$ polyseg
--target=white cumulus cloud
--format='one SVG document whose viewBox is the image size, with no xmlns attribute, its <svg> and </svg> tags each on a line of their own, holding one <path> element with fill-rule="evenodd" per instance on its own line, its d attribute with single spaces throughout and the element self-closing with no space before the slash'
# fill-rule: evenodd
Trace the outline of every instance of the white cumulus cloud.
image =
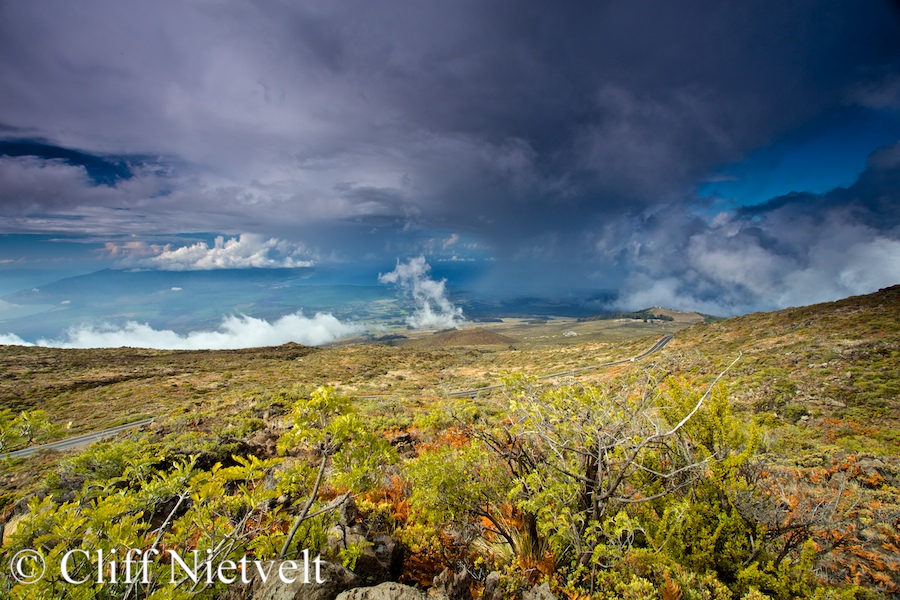
<svg viewBox="0 0 900 600">
<path fill-rule="evenodd" d="M 228 269 L 267 268 L 292 268 L 311 267 L 315 262 L 307 257 L 308 252 L 305 247 L 284 240 L 246 233 L 236 238 L 226 239 L 219 235 L 211 247 L 203 240 L 191 245 L 173 248 L 168 244 L 158 249 L 159 253 L 153 256 L 132 255 L 118 262 L 118 267 L 123 268 L 138 268 L 169 271 L 190 271 Z"/>
<path fill-rule="evenodd" d="M 900 241 L 895 233 L 880 231 L 860 221 L 844 210 L 833 210 L 814 222 L 782 216 L 790 207 L 769 211 L 765 219 L 718 219 L 711 225 L 700 227 L 678 239 L 677 235 L 658 235 L 658 245 L 642 244 L 638 252 L 627 261 L 631 271 L 622 285 L 616 308 L 632 310 L 653 305 L 720 315 L 731 315 L 825 302 L 854 295 L 866 294 L 900 282 Z"/>
<path fill-rule="evenodd" d="M 415 329 L 442 328 L 456 328 L 465 323 L 461 308 L 457 307 L 447 298 L 445 289 L 446 279 L 436 281 L 429 277 L 430 268 L 423 255 L 403 263 L 398 262 L 394 270 L 386 274 L 379 274 L 378 282 L 393 284 L 405 293 L 409 294 L 420 306 L 407 320 L 408 324 Z"/>
</svg>

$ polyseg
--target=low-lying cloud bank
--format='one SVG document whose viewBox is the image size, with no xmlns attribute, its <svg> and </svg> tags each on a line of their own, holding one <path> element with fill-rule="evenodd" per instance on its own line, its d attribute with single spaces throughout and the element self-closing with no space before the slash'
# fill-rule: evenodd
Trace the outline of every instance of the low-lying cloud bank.
<svg viewBox="0 0 900 600">
<path fill-rule="evenodd" d="M 97 326 L 89 325 L 68 329 L 60 339 L 41 339 L 32 344 L 13 334 L 0 334 L 0 345 L 16 345 L 67 348 L 103 348 L 132 347 L 175 350 L 228 349 L 282 345 L 291 342 L 312 346 L 327 344 L 337 339 L 362 333 L 366 328 L 360 324 L 342 322 L 330 314 L 317 313 L 314 317 L 308 319 L 299 312 L 284 316 L 272 322 L 243 315 L 226 317 L 217 330 L 203 330 L 180 334 L 170 330 L 157 330 L 146 324 L 130 321 L 121 326 L 105 324 Z"/>
<path fill-rule="evenodd" d="M 33 343 L 11 333 L 0 334 L 0 345 L 15 345 L 66 348 L 105 348 L 130 347 L 185 350 L 216 349 L 230 349 L 279 345 L 294 342 L 310 346 L 324 345 L 342 338 L 364 333 L 369 327 L 361 323 L 341 321 L 331 314 L 316 313 L 311 319 L 299 312 L 281 317 L 273 322 L 244 315 L 225 317 L 217 330 L 200 330 L 181 334 L 171 330 L 158 330 L 145 323 L 129 321 L 123 325 L 103 324 L 86 324 L 68 329 L 57 339 L 42 338 Z M 461 308 L 454 306 L 446 296 L 445 280 L 437 281 L 429 278 L 430 267 L 422 256 L 398 264 L 393 271 L 379 276 L 379 282 L 396 285 L 402 293 L 410 295 L 419 306 L 407 321 L 414 329 L 455 328 L 465 323 Z M 219 237 L 214 248 L 204 250 L 197 245 L 193 245 L 196 260 L 182 260 L 178 264 L 185 265 L 207 264 L 201 259 L 225 256 L 237 246 L 249 247 L 243 235 L 240 240 L 230 240 L 227 244 Z M 190 252 L 171 251 L 171 255 L 179 259 L 188 256 Z M 164 257 L 165 253 L 153 258 Z"/>
<path fill-rule="evenodd" d="M 0 345 L 11 345 L 28 346 L 35 345 L 25 341 L 17 335 L 13 334 L 0 334 Z"/>
<path fill-rule="evenodd" d="M 403 263 L 397 262 L 396 269 L 386 274 L 379 274 L 378 282 L 395 285 L 404 293 L 408 294 L 419 304 L 419 308 L 406 321 L 413 329 L 432 329 L 457 328 L 466 322 L 461 308 L 457 307 L 447 298 L 445 289 L 446 279 L 438 281 L 432 279 L 428 276 L 431 268 L 422 255 Z"/>
<path fill-rule="evenodd" d="M 275 238 L 268 238 L 254 234 L 242 234 L 238 237 L 225 240 L 223 236 L 217 236 L 212 247 L 203 241 L 173 249 L 170 245 L 160 246 L 122 246 L 108 245 L 107 250 L 113 255 L 120 253 L 130 254 L 116 263 L 119 268 L 133 268 L 169 271 L 186 271 L 261 268 L 296 268 L 309 267 L 315 264 L 307 255 L 308 251 L 303 246 Z"/>
</svg>

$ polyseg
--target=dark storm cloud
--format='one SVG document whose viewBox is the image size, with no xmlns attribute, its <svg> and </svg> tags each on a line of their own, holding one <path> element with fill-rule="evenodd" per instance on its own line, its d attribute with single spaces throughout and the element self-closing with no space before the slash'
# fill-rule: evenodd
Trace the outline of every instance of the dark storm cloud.
<svg viewBox="0 0 900 600">
<path fill-rule="evenodd" d="M 502 259 L 584 265 L 600 279 L 634 249 L 611 232 L 686 212 L 695 185 L 723 165 L 850 104 L 890 110 L 900 52 L 896 13 L 888 3 L 804 2 L 575 2 L 562 5 L 531 2 L 212 2 L 135 4 L 98 0 L 0 4 L 0 129 L 92 156 L 161 156 L 132 166 L 129 180 L 97 180 L 83 164 L 45 156 L 7 157 L 0 173 L 0 206 L 6 230 L 159 233 L 210 231 L 276 236 L 318 246 L 322 256 L 338 250 L 346 258 L 398 247 L 423 231 L 466 234 Z M 660 246 L 674 233 L 657 226 Z M 695 222 L 685 217 L 677 219 L 690 232 Z"/>
<path fill-rule="evenodd" d="M 638 222 L 626 231 L 611 232 L 597 248 L 615 248 L 615 259 L 627 265 L 629 272 L 619 304 L 632 308 L 658 304 L 719 314 L 730 314 L 824 301 L 868 292 L 900 281 L 900 147 L 900 143 L 872 153 L 866 170 L 848 188 L 837 188 L 825 194 L 791 194 L 733 214 L 723 213 L 707 224 L 676 205 Z"/>
<path fill-rule="evenodd" d="M 33 156 L 51 160 L 56 159 L 72 165 L 84 167 L 88 175 L 98 184 L 108 184 L 113 183 L 117 180 L 130 178 L 132 174 L 125 160 L 106 158 L 32 141 L 0 140 L 0 156 Z"/>
</svg>

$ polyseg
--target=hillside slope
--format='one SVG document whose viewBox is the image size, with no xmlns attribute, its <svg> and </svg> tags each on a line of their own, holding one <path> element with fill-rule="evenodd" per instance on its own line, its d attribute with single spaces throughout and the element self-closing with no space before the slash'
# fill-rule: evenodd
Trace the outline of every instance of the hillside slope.
<svg viewBox="0 0 900 600">
<path fill-rule="evenodd" d="M 404 343 L 409 346 L 420 348 L 437 348 L 475 346 L 510 345 L 517 343 L 516 339 L 482 328 L 474 328 L 476 329 L 456 330 L 437 333 L 431 336 L 418 338 Z"/>
<path fill-rule="evenodd" d="M 815 541 L 815 548 L 821 555 L 819 570 L 831 581 L 866 583 L 895 596 L 900 590 L 900 418 L 900 285 L 834 302 L 738 317 L 711 324 L 699 324 L 679 333 L 670 348 L 701 362 L 699 370 L 709 372 L 741 353 L 741 360 L 723 379 L 734 407 L 745 414 L 745 419 L 762 427 L 763 435 L 756 482 L 757 490 L 768 488 L 769 503 L 760 504 L 758 510 L 773 510 L 779 515 L 770 526 L 793 531 L 798 544 L 802 533 Z"/>
<path fill-rule="evenodd" d="M 834 302 L 764 313 L 757 313 L 708 324 L 698 324 L 678 334 L 672 348 L 702 353 L 706 357 L 724 360 L 743 352 L 743 358 L 732 373 L 730 386 L 733 400 L 754 412 L 771 411 L 794 421 L 805 413 L 866 423 L 877 418 L 881 425 L 900 416 L 900 286 L 894 286 L 869 295 L 853 297 Z"/>
<path fill-rule="evenodd" d="M 173 475 L 189 457 L 196 479 L 231 476 L 252 456 L 272 461 L 263 474 L 278 481 L 279 491 L 248 487 L 284 500 L 283 513 L 269 512 L 270 503 L 252 501 L 259 538 L 280 540 L 307 497 L 319 455 L 304 437 L 287 450 L 277 444 L 319 386 L 333 386 L 356 421 L 348 441 L 366 441 L 349 462 L 332 462 L 319 506 L 355 484 L 368 521 L 410 545 L 402 577 L 425 585 L 447 565 L 478 559 L 532 577 L 532 562 L 505 562 L 509 548 L 484 531 L 487 516 L 521 536 L 534 536 L 540 529 L 526 530 L 523 515 L 535 506 L 553 509 L 532 515 L 552 530 L 557 517 L 583 508 L 563 505 L 579 495 L 535 480 L 538 491 L 554 495 L 519 502 L 509 495 L 518 474 L 505 469 L 511 463 L 530 470 L 556 455 L 541 451 L 544 437 L 533 438 L 530 453 L 505 433 L 524 396 L 531 398 L 537 411 L 562 410 L 546 423 L 562 426 L 564 446 L 578 443 L 578 427 L 597 427 L 583 439 L 591 441 L 611 427 L 600 415 L 618 415 L 621 390 L 652 389 L 652 404 L 621 425 L 666 413 L 680 386 L 699 397 L 718 373 L 740 355 L 720 381 L 729 394 L 709 400 L 697 428 L 726 423 L 713 441 L 687 436 L 678 444 L 656 446 L 647 456 L 650 474 L 668 465 L 655 454 L 677 448 L 691 454 L 701 443 L 722 452 L 705 472 L 676 485 L 647 505 L 632 491 L 622 497 L 619 513 L 595 533 L 611 570 L 597 574 L 597 581 L 618 598 L 631 580 L 658 589 L 670 579 L 700 597 L 740 596 L 755 586 L 774 598 L 811 597 L 816 586 L 862 585 L 857 597 L 888 597 L 900 591 L 900 286 L 837 302 L 751 315 L 674 330 L 672 324 L 639 323 L 631 338 L 600 327 L 592 337 L 538 335 L 550 325 L 516 324 L 516 339 L 485 328 L 420 337 L 426 345 L 349 344 L 317 349 L 295 345 L 234 351 L 70 350 L 0 346 L 0 416 L 8 420 L 21 411 L 44 411 L 52 426 L 43 437 L 56 438 L 153 415 L 154 424 L 78 455 L 47 453 L 0 464 L 0 520 L 11 533 L 27 511 L 22 496 L 43 496 L 60 511 L 90 511 L 91 502 L 64 504 L 67 499 L 94 498 L 103 485 L 129 495 L 158 524 L 172 508 L 173 490 L 158 498 L 140 487 Z M 509 390 L 489 388 L 510 372 L 536 376 L 596 365 L 640 354 L 665 332 L 676 336 L 666 349 L 643 360 L 528 384 L 513 405 Z M 567 545 L 531 558 L 561 586 L 587 578 Z M 451 520 L 423 526 L 423 499 L 455 501 Z M 472 505 L 471 486 L 479 493 L 499 494 L 494 512 L 479 504 L 474 520 L 464 521 Z M 589 409 L 570 419 L 571 404 L 586 401 L 617 404 L 610 414 Z M 744 447 L 739 470 L 706 485 Z M 449 398 L 448 391 L 485 388 L 476 398 Z M 172 530 L 165 535 L 188 550 L 194 542 Z M 461 518 L 473 539 L 456 546 Z M 474 443 L 479 437 L 496 442 L 493 456 Z M 572 572 L 553 565 L 568 553 Z M 139 478 L 127 476 L 136 460 L 144 470 Z M 235 495 L 244 488 L 227 483 L 220 492 Z M 328 404 L 320 397 L 311 414 L 320 415 Z M 570 473 L 569 467 L 545 472 L 544 477 Z M 669 539 L 682 539 L 685 545 L 669 547 Z M 570 323 L 550 323 L 563 333 Z M 592 441 L 578 452 L 590 454 Z M 71 540 L 80 545 L 87 533 Z"/>
</svg>

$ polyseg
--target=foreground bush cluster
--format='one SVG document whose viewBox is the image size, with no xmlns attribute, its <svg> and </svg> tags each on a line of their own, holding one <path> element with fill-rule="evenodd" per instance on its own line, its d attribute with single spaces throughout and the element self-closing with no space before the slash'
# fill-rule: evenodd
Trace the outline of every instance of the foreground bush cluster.
<svg viewBox="0 0 900 600">
<path fill-rule="evenodd" d="M 247 556 L 261 559 L 298 558 L 305 549 L 358 571 L 371 535 L 384 535 L 405 550 L 401 570 L 389 575 L 405 583 L 427 585 L 445 568 L 470 572 L 477 596 L 488 573 L 498 570 L 503 597 L 514 598 L 538 583 L 547 583 L 559 598 L 724 598 L 858 598 L 886 596 L 900 592 L 896 501 L 890 484 L 847 452 L 806 468 L 778 458 L 779 446 L 790 442 L 773 437 L 763 412 L 755 418 L 734 416 L 723 384 L 686 364 L 661 364 L 649 370 L 633 370 L 593 386 L 572 382 L 548 385 L 523 376 L 509 376 L 501 392 L 472 399 L 437 399 L 417 411 L 399 401 L 353 399 L 330 387 L 296 387 L 254 399 L 254 413 L 234 415 L 216 439 L 191 433 L 198 425 L 175 417 L 127 439 L 95 446 L 60 463 L 26 505 L 20 504 L 2 553 L 6 564 L 19 550 L 41 549 L 48 571 L 35 585 L 16 584 L 4 567 L 0 594 L 16 598 L 218 598 L 226 585 L 169 581 L 170 563 L 162 559 L 149 562 L 146 577 L 136 582 L 92 581 L 76 586 L 64 582 L 59 559 L 78 548 L 68 567 L 79 579 L 91 570 L 92 557 L 135 550 L 173 551 L 184 557 L 197 549 L 212 569 Z M 354 499 L 366 537 L 335 545 L 333 538 L 347 496 Z"/>
</svg>

